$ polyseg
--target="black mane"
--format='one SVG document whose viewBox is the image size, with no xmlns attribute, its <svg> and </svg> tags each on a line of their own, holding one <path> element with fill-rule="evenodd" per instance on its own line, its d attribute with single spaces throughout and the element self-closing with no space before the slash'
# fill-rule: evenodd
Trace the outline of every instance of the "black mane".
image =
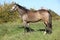
<svg viewBox="0 0 60 40">
<path fill-rule="evenodd" d="M 23 10 L 24 10 L 28 11 L 29 10 L 24 7 L 18 4 L 14 4 L 16 5 Z"/>
</svg>

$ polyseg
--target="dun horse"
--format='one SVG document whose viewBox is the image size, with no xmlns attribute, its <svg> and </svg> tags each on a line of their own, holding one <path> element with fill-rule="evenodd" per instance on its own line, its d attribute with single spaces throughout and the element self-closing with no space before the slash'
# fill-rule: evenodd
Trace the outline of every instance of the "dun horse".
<svg viewBox="0 0 60 40">
<path fill-rule="evenodd" d="M 30 31 L 29 24 L 30 22 L 34 22 L 34 23 L 39 21 L 42 20 L 43 20 L 44 24 L 46 25 L 45 29 L 45 33 L 52 33 L 52 17 L 49 11 L 44 9 L 42 9 L 34 11 L 29 10 L 22 6 L 18 4 L 14 3 L 14 4 L 11 10 L 9 11 L 13 11 L 18 10 L 19 13 L 21 18 L 22 18 L 23 24 L 26 31 L 29 32 Z"/>
</svg>

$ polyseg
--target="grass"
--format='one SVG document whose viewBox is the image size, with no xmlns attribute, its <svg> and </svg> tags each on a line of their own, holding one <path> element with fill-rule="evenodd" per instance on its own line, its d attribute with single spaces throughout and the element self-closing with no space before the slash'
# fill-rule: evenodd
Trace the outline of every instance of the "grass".
<svg viewBox="0 0 60 40">
<path fill-rule="evenodd" d="M 24 33 L 24 29 L 22 27 L 21 29 L 21 24 L 19 22 L 15 22 L 11 23 L 12 22 L 1 24 L 0 25 L 0 40 L 60 40 L 60 20 L 57 20 L 53 21 L 53 32 L 54 33 L 50 34 L 43 35 L 44 32 L 42 31 L 37 31 L 38 29 L 42 29 L 46 27 L 44 27 L 45 25 L 44 26 L 43 22 L 34 23 L 33 25 L 33 23 L 31 24 L 30 25 L 31 28 L 35 30 L 34 32 Z"/>
</svg>

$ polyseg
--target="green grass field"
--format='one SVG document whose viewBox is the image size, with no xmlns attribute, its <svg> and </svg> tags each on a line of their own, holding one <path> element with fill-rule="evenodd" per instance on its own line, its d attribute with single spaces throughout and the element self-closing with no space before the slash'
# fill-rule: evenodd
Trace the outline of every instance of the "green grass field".
<svg viewBox="0 0 60 40">
<path fill-rule="evenodd" d="M 19 22 L 15 22 L 11 23 L 12 22 L 0 24 L 0 40 L 60 40 L 60 20 L 56 20 L 54 21 L 53 22 L 53 32 L 54 33 L 50 34 L 43 35 L 44 32 L 42 31 L 38 31 L 36 30 L 43 29 L 45 28 L 45 24 L 44 26 L 43 22 L 34 23 L 30 24 L 30 27 L 36 31 L 32 32 L 24 33 L 24 29 L 22 27 L 21 29 L 21 24 Z"/>
</svg>

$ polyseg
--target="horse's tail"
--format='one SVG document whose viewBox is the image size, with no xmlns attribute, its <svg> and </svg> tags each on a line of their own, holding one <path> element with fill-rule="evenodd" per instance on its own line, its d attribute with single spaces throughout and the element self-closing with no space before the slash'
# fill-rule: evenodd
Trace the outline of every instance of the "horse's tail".
<svg viewBox="0 0 60 40">
<path fill-rule="evenodd" d="M 50 11 L 48 9 L 49 17 L 49 26 L 52 30 L 52 15 Z"/>
</svg>

